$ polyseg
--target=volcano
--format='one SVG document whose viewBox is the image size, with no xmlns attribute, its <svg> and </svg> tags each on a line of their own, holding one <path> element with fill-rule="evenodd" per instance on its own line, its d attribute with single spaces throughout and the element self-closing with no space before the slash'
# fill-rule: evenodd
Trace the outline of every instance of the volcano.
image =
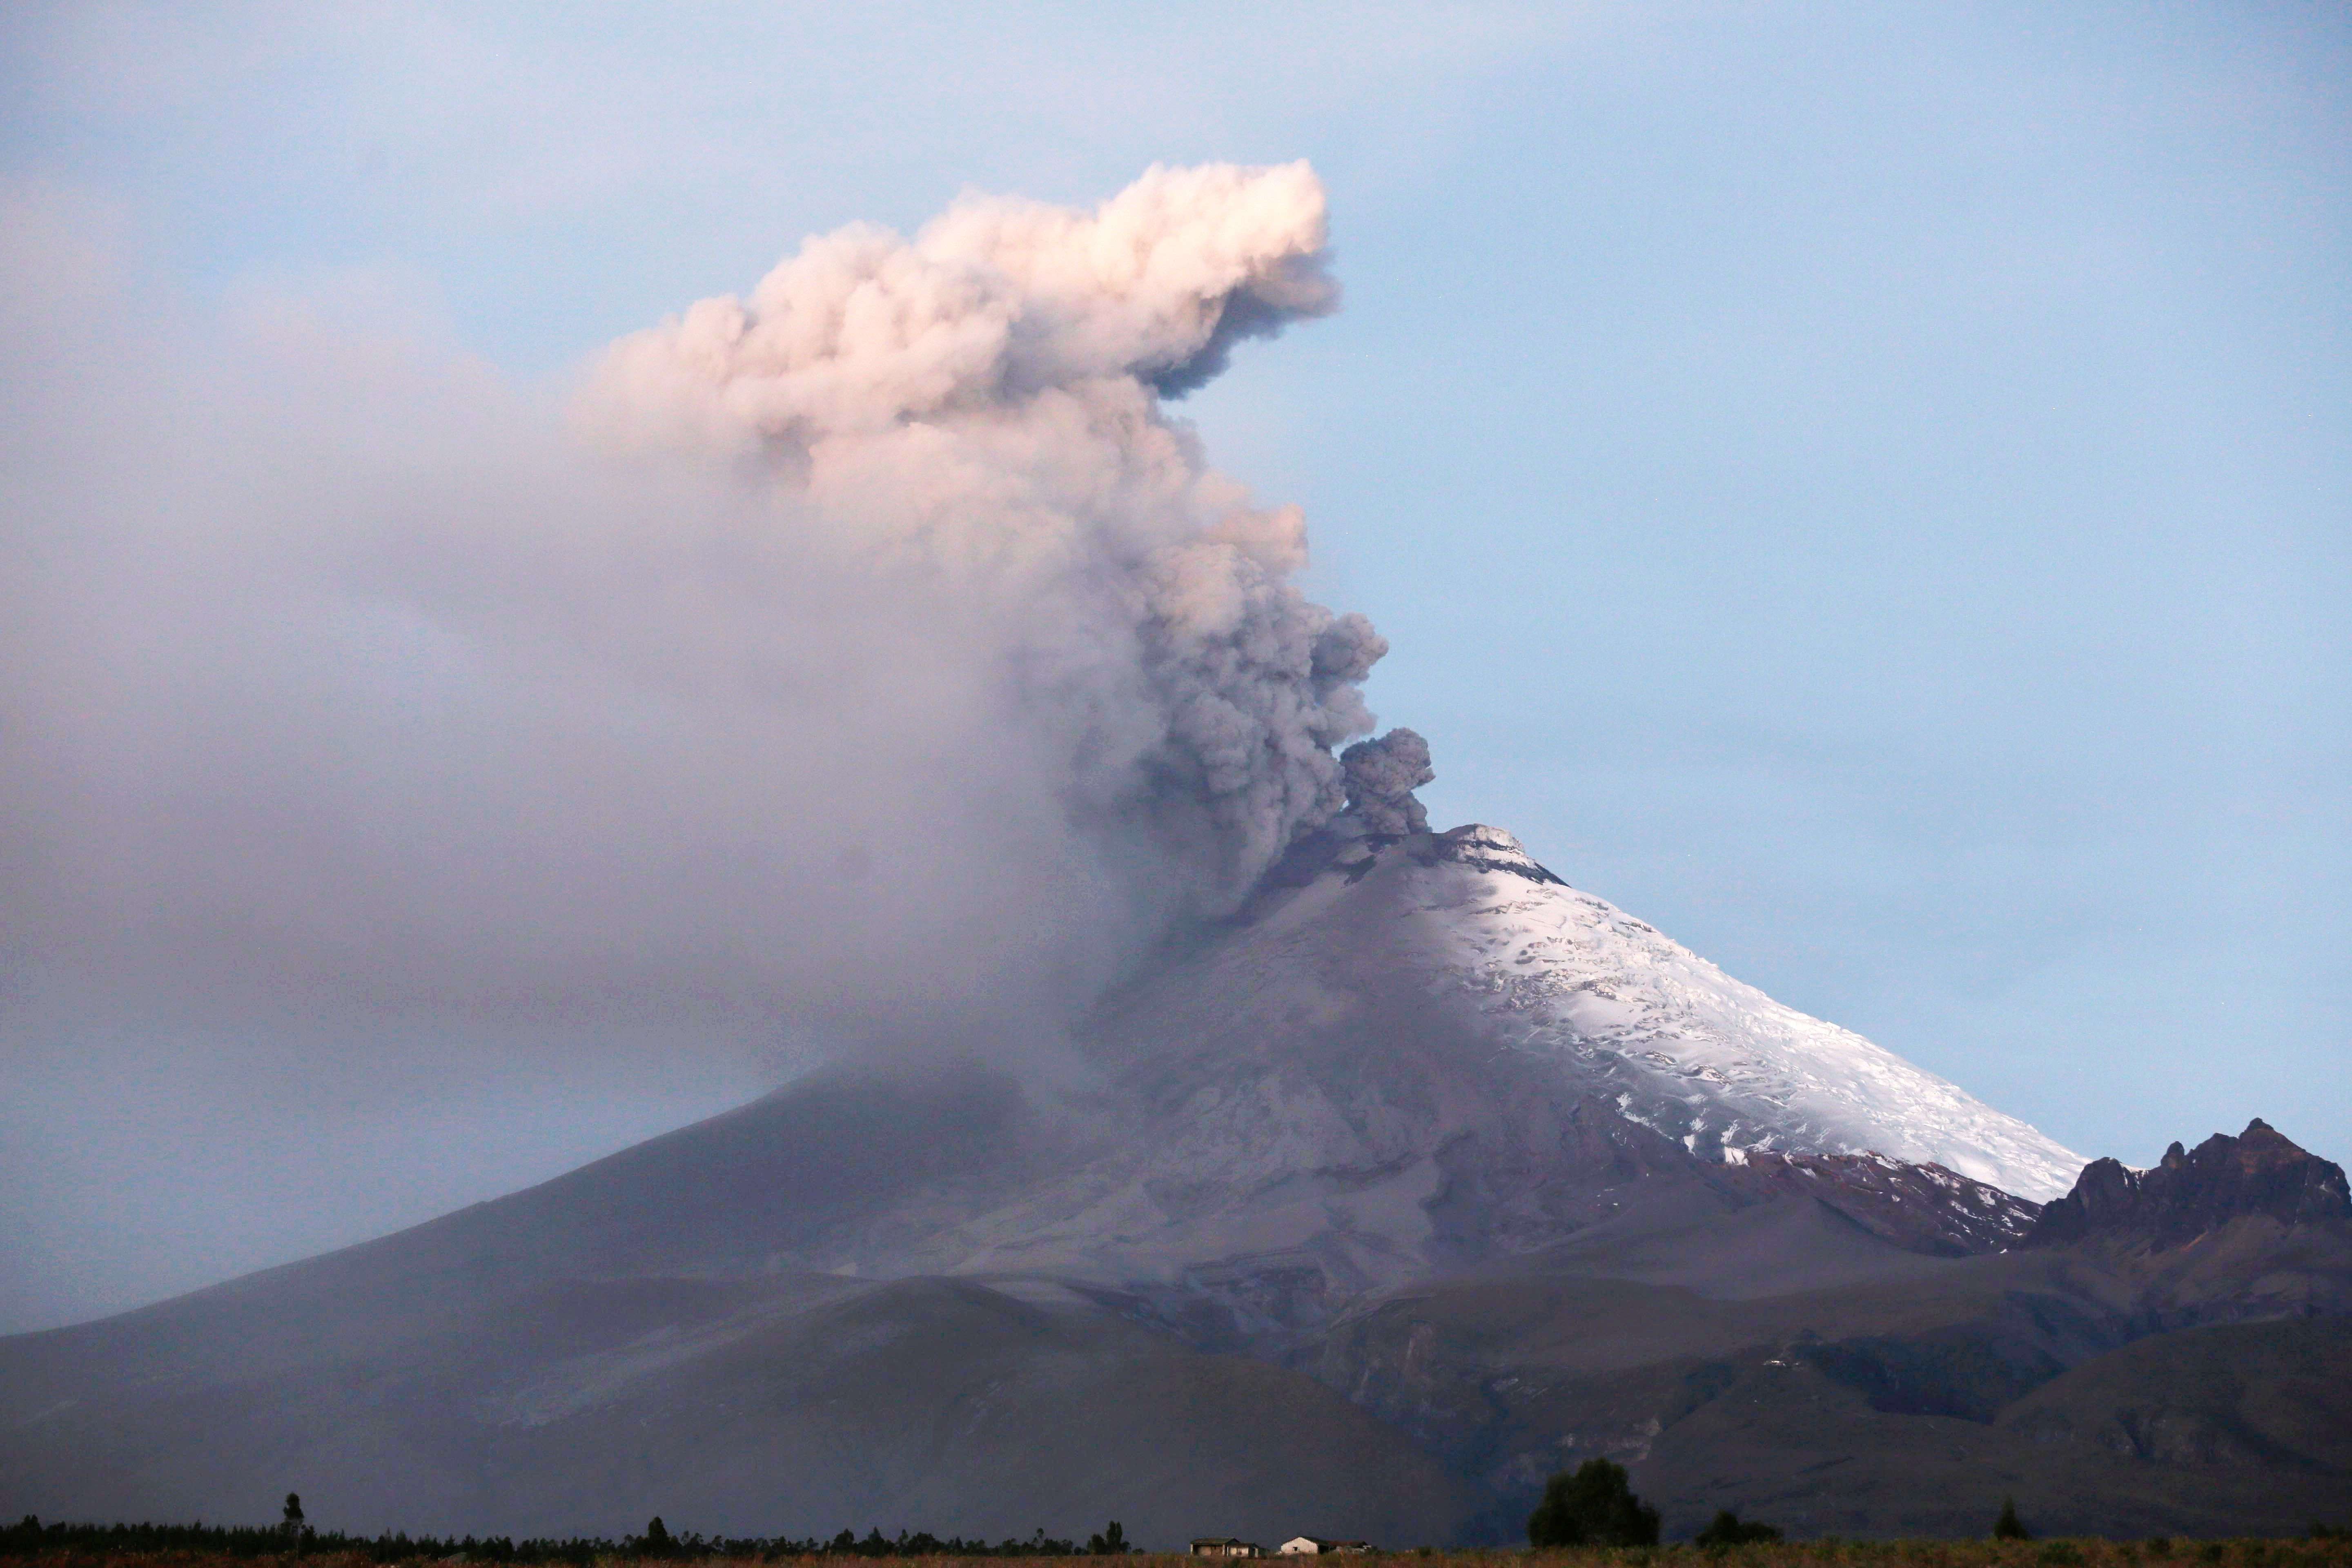
<svg viewBox="0 0 2352 1568">
<path fill-rule="evenodd" d="M 2352 1220 L 2340 1172 L 2265 1127 L 2143 1179 L 2103 1161 L 2077 1184 L 2081 1157 L 1866 1040 L 1781 1005 L 1538 864 L 1505 831 L 1368 834 L 1341 820 L 1299 842 L 1232 919 L 1186 932 L 1096 1006 L 1063 1069 L 1023 1083 L 981 1063 L 839 1067 L 544 1184 L 387 1237 L 90 1325 L 0 1341 L 0 1508 L 72 1517 L 260 1517 L 289 1489 L 335 1527 L 531 1534 L 634 1531 L 652 1513 L 707 1532 L 815 1534 L 874 1525 L 964 1534 L 1080 1533 L 1114 1516 L 1153 1546 L 1209 1531 L 1275 1539 L 1306 1531 L 1397 1543 L 1508 1539 L 1546 1474 L 1596 1454 L 1622 1458 L 1685 1531 L 1727 1505 L 1802 1531 L 1976 1533 L 2008 1492 L 2048 1528 L 2241 1531 L 2352 1507 Z"/>
</svg>

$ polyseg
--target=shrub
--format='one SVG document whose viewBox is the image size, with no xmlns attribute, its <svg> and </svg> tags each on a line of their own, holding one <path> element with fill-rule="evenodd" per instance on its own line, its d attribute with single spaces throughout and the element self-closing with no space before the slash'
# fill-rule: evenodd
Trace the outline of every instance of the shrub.
<svg viewBox="0 0 2352 1568">
<path fill-rule="evenodd" d="M 1528 1521 L 1529 1544 L 1538 1547 L 1595 1545 L 1621 1547 L 1654 1545 L 1659 1538 L 1659 1513 L 1633 1494 L 1626 1468 L 1603 1458 L 1589 1460 L 1574 1472 L 1552 1476 L 1539 1503 Z"/>
<path fill-rule="evenodd" d="M 1782 1533 L 1778 1528 L 1759 1522 L 1742 1522 L 1734 1510 L 1721 1510 L 1706 1527 L 1696 1536 L 1695 1543 L 1703 1547 L 1727 1547 L 1744 1544 L 1775 1542 L 1782 1540 Z"/>
</svg>

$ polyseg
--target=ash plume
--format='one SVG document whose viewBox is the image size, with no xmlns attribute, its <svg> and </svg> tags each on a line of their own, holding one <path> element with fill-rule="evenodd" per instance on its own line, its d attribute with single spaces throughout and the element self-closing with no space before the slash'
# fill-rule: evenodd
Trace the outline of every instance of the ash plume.
<svg viewBox="0 0 2352 1568">
<path fill-rule="evenodd" d="M 1427 742 L 1413 730 L 1398 728 L 1374 740 L 1359 741 L 1341 752 L 1348 808 L 1360 819 L 1368 833 L 1399 835 L 1428 831 L 1427 813 L 1412 792 L 1435 779 Z"/>
<path fill-rule="evenodd" d="M 1057 757 L 1075 821 L 1116 838 L 1139 828 L 1160 851 L 1150 884 L 1181 886 L 1195 910 L 1230 905 L 1298 832 L 1335 815 L 1344 797 L 1332 746 L 1371 725 L 1357 688 L 1385 647 L 1365 620 L 1309 603 L 1290 581 L 1307 559 L 1304 521 L 1296 507 L 1262 508 L 1206 465 L 1195 438 L 1160 413 L 1160 397 L 1198 386 L 1223 367 L 1234 342 L 1334 309 L 1338 292 L 1325 268 L 1325 195 L 1310 169 L 1300 163 L 1278 168 L 1156 168 L 1090 213 L 995 197 L 966 197 L 909 240 L 866 226 L 812 239 L 742 298 L 705 299 L 674 321 L 614 346 L 583 399 L 591 426 L 641 446 L 682 446 L 739 458 L 780 503 L 773 527 L 948 587 L 966 611 L 1004 627 L 998 677 L 1020 693 L 1022 743 Z"/>
<path fill-rule="evenodd" d="M 921 1037 L 982 1051 L 1048 1034 L 1171 921 L 1229 908 L 1286 847 L 1347 803 L 1338 746 L 1372 728 L 1360 687 L 1387 646 L 1368 622 L 1304 596 L 1305 519 L 1220 475 L 1163 400 L 1215 374 L 1236 344 L 1335 309 L 1320 184 L 1297 165 L 1155 170 L 1090 211 L 968 196 L 908 239 L 862 225 L 811 239 L 740 299 L 712 298 L 596 355 L 562 414 L 450 348 L 309 300 L 253 299 L 227 322 L 166 309 L 85 216 L 32 191 L 2 189 L 0 344 L 22 387 L 0 523 L 15 560 L 0 668 L 11 1037 L 65 1097 L 84 1073 L 153 1070 L 136 1041 L 168 1037 L 196 1100 L 230 1068 L 256 1116 L 395 1106 L 492 1060 L 746 1058 Z"/>
<path fill-rule="evenodd" d="M 1387 646 L 1367 621 L 1304 596 L 1305 519 L 1217 472 L 1166 401 L 1204 383 L 1241 344 L 1335 309 L 1320 184 L 1297 165 L 1156 170 L 1089 211 L 969 196 L 908 238 L 861 225 L 809 240 L 740 299 L 711 298 L 597 354 L 560 403 L 463 354 L 400 300 L 250 294 L 217 318 L 153 284 L 102 214 L 49 188 L 0 185 L 0 360 L 18 397 L 0 442 L 0 541 L 16 564 L 0 591 L 0 1011 L 15 1109 L 0 1108 L 0 1179 L 50 1180 L 38 1245 L 66 1248 L 89 1229 L 71 1194 L 143 1183 L 159 1219 L 127 1275 L 177 1285 L 347 1239 L 529 1178 L 504 1166 L 324 1220 L 309 1205 L 256 1205 L 235 1247 L 205 1171 L 224 1157 L 206 1128 L 234 1119 L 247 1147 L 373 1194 L 416 1185 L 395 1130 L 429 1105 L 530 1109 L 685 1090 L 723 1104 L 829 1055 L 938 1049 L 1045 1068 L 1063 1025 L 1173 921 L 1231 907 L 1287 845 L 1347 803 L 1338 746 L 1372 729 L 1360 687 Z M 387 1150 L 378 1179 L 351 1174 L 360 1132 Z"/>
</svg>

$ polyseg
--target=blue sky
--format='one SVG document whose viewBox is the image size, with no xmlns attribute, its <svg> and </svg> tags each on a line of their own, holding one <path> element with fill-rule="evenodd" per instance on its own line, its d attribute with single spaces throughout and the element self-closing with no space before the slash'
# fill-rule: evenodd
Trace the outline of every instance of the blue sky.
<svg viewBox="0 0 2352 1568">
<path fill-rule="evenodd" d="M 1091 204 L 1152 163 L 1311 161 L 1329 188 L 1342 312 L 1241 351 L 1233 372 L 1186 405 L 1219 466 L 1309 514 L 1320 597 L 1370 614 L 1394 645 L 1370 688 L 1375 709 L 1433 742 L 1433 817 L 1508 826 L 1545 861 L 1795 1006 L 1857 1029 L 2079 1149 L 2137 1162 L 2259 1115 L 2336 1160 L 2352 1151 L 2352 19 L 2328 6 L 1213 6 L 16 7 L 5 24 L 0 175 L 83 214 L 150 305 L 203 321 L 277 299 L 436 344 L 556 395 L 583 355 L 705 295 L 744 289 L 803 236 L 859 218 L 911 228 L 966 187 Z M 20 1325 L 123 1303 L 485 1197 L 738 1097 L 740 1072 L 493 1073 L 310 1115 L 275 1155 L 222 1156 L 167 1088 L 125 1096 L 121 1068 L 39 1079 L 48 1188 L 13 1240 L 69 1283 L 11 1300 Z M 288 1191 L 339 1148 L 363 1172 L 494 1121 L 499 1152 L 303 1207 Z M 193 1160 L 224 1202 L 217 1242 L 149 1267 Z M 76 1147 L 113 1151 L 103 1200 Z"/>
</svg>

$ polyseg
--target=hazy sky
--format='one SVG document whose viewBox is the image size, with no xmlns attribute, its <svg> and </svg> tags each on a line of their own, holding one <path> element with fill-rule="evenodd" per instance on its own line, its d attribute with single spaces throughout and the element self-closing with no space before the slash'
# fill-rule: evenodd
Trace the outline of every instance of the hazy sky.
<svg viewBox="0 0 2352 1568">
<path fill-rule="evenodd" d="M 2336 1160 L 2352 1147 L 2352 20 L 2337 6 L 1261 6 L 136 7 L 10 7 L 0 111 L 14 523 L 56 518 L 45 561 L 79 558 L 71 520 L 147 507 L 165 560 L 271 474 L 200 484 L 334 403 L 334 465 L 365 473 L 448 384 L 491 388 L 440 415 L 450 451 L 516 406 L 554 405 L 600 347 L 713 294 L 745 290 L 804 236 L 863 219 L 910 230 L 968 188 L 1091 205 L 1156 163 L 1311 162 L 1328 189 L 1342 310 L 1257 344 L 1186 405 L 1215 466 L 1307 514 L 1314 595 L 1371 617 L 1393 646 L 1367 689 L 1380 717 L 1430 737 L 1433 818 L 1506 825 L 1548 863 L 1790 1004 L 1866 1034 L 2082 1151 L 2139 1162 L 2258 1114 Z M 50 973 L 57 945 L 4 889 L 10 976 L 0 1063 L 0 1330 L 88 1317 L 486 1198 L 757 1092 L 793 1060 L 712 987 L 667 1016 L 513 1014 L 458 1037 L 432 1008 L 184 1007 L 149 994 L 91 1013 Z M 22 823 L 0 829 L 0 877 L 27 876 L 44 847 Z M 250 584 L 205 625 L 271 625 L 267 585 Z M 389 630 L 337 656 L 406 668 L 418 650 Z M 136 550 L 109 548 L 82 563 L 100 586 L 143 569 Z M 362 439 L 349 410 L 380 395 L 388 418 Z M 721 1048 L 648 1049 L 667 1035 L 723 1037 Z M 97 621 L 93 648 L 153 630 Z"/>
</svg>

